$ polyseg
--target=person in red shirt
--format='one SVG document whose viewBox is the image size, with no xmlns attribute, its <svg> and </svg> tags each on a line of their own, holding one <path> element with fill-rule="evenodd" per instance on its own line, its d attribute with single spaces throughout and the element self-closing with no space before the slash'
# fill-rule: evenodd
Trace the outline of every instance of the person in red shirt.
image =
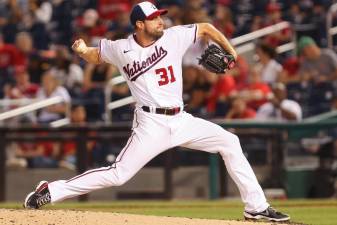
<svg viewBox="0 0 337 225">
<path fill-rule="evenodd" d="M 4 92 L 5 86 L 8 83 L 13 81 L 13 75 L 14 67 L 19 64 L 19 59 L 18 61 L 19 56 L 19 52 L 15 45 L 5 43 L 1 34 L 0 32 L 0 98 L 3 98 L 5 94 Z"/>
<path fill-rule="evenodd" d="M 286 84 L 294 82 L 298 82 L 301 80 L 299 75 L 298 73 L 300 66 L 299 58 L 294 56 L 286 59 L 283 63 L 283 69 L 281 73 L 280 72 L 280 77 L 279 82 Z"/>
<path fill-rule="evenodd" d="M 3 71 L 8 68 L 11 67 L 15 66 L 17 64 L 18 50 L 15 46 L 15 45 L 10 44 L 6 44 L 3 40 L 1 33 L 0 35 L 0 70 Z"/>
<path fill-rule="evenodd" d="M 233 91 L 236 89 L 236 84 L 234 79 L 232 75 L 220 75 L 215 83 L 212 87 L 210 93 L 210 95 L 207 101 L 207 111 L 210 113 L 222 114 L 224 114 L 220 112 L 223 111 L 222 106 L 228 102 L 228 99 Z"/>
<path fill-rule="evenodd" d="M 53 142 L 47 141 L 40 141 L 42 142 L 34 143 L 22 143 L 17 145 L 15 151 L 16 157 L 24 159 L 27 161 L 27 166 L 30 168 L 54 168 L 58 167 L 58 159 L 60 154 L 59 145 Z M 39 134 L 43 136 L 43 133 Z"/>
<path fill-rule="evenodd" d="M 16 88 L 21 95 L 20 97 L 33 98 L 35 98 L 37 93 L 39 89 L 39 85 L 35 84 L 30 82 L 30 77 L 26 68 L 22 66 L 19 66 L 15 67 L 15 81 L 16 83 L 14 88 Z"/>
<path fill-rule="evenodd" d="M 265 10 L 265 14 L 263 15 L 256 15 L 253 17 L 253 21 L 251 22 L 250 31 L 254 31 L 273 25 L 284 21 L 282 18 L 282 13 L 280 4 L 279 4 L 275 2 L 271 2 L 266 5 Z M 291 40 L 292 36 L 292 30 L 289 28 L 285 28 L 283 29 L 266 36 L 263 38 L 264 42 L 265 42 L 272 46 L 278 46 Z"/>
<path fill-rule="evenodd" d="M 264 23 L 264 27 L 276 24 L 284 21 L 282 18 L 282 13 L 281 8 L 279 4 L 274 2 L 270 2 L 266 7 L 266 13 L 267 17 Z M 278 32 L 268 35 L 265 40 L 268 43 L 273 46 L 277 46 L 287 42 L 291 40 L 292 36 L 292 30 L 289 28 L 285 28 Z"/>
<path fill-rule="evenodd" d="M 15 45 L 18 50 L 18 53 L 16 58 L 15 59 L 15 63 L 13 64 L 18 65 L 28 67 L 29 62 L 29 58 L 30 56 L 33 52 L 34 51 L 33 46 L 33 41 L 32 37 L 29 33 L 25 32 L 21 32 L 17 34 L 15 38 Z"/>
<path fill-rule="evenodd" d="M 256 111 L 252 108 L 247 106 L 246 102 L 242 99 L 242 98 L 238 97 L 231 100 L 231 107 L 227 113 L 225 117 L 227 119 L 251 119 L 255 118 L 256 114 Z"/>
<path fill-rule="evenodd" d="M 263 104 L 267 102 L 268 98 L 272 95 L 272 93 L 271 89 L 268 84 L 262 81 L 261 76 L 257 68 L 253 68 L 251 71 L 250 76 L 250 81 L 246 88 L 240 91 L 236 92 L 235 92 L 231 95 L 235 97 L 238 96 L 242 98 L 246 101 L 248 106 L 256 110 Z"/>
</svg>

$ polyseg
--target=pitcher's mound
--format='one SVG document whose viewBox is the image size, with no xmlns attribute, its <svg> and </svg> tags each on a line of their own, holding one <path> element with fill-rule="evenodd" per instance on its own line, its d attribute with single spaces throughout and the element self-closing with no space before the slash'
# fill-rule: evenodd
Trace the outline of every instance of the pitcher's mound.
<svg viewBox="0 0 337 225">
<path fill-rule="evenodd" d="M 0 209 L 0 225 L 113 225 L 185 225 L 250 225 L 257 225 L 272 224 L 270 223 L 259 223 L 239 221 L 212 220 L 208 219 L 193 219 L 187 218 L 167 217 L 136 215 L 102 212 L 77 211 L 67 210 L 24 210 L 4 209 Z"/>
</svg>

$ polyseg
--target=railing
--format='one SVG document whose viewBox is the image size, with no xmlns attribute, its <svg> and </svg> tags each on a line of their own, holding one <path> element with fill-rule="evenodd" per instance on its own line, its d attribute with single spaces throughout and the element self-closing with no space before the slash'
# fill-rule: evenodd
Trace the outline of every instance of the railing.
<svg viewBox="0 0 337 225">
<path fill-rule="evenodd" d="M 37 102 L 38 101 L 39 101 L 38 99 L 34 98 L 33 99 L 29 98 L 20 98 L 18 99 L 0 99 L 0 106 L 4 107 L 13 106 L 13 105 L 18 106 L 22 106 Z"/>
<path fill-rule="evenodd" d="M 327 14 L 326 20 L 327 32 L 327 44 L 328 48 L 332 49 L 333 47 L 333 36 L 337 34 L 337 26 L 334 26 L 333 28 L 333 19 L 334 15 L 337 11 L 337 2 L 330 7 L 330 8 Z"/>
<path fill-rule="evenodd" d="M 263 28 L 252 32 L 238 37 L 232 39 L 231 42 L 234 46 L 240 45 L 247 42 L 254 40 L 273 33 L 290 27 L 290 24 L 287 22 L 282 22 Z"/>
<path fill-rule="evenodd" d="M 1 113 L 0 116 L 0 121 L 1 121 L 15 117 L 21 115 L 38 110 L 39 109 L 50 106 L 51 105 L 58 104 L 64 102 L 63 98 L 59 96 L 54 97 L 43 100 L 39 101 L 35 100 L 30 100 L 32 101 L 27 100 L 23 101 L 23 100 L 18 101 L 18 100 L 11 101 L 7 100 L 2 100 L 3 105 L 15 105 L 19 103 L 22 103 L 22 101 L 26 103 L 33 102 L 33 103 L 5 112 Z M 59 126 L 59 124 L 64 124 L 62 125 L 69 123 L 70 110 L 69 105 L 66 112 L 66 118 L 59 121 L 54 121 L 54 126 L 52 123 L 51 126 L 57 127 L 55 126 Z"/>
<path fill-rule="evenodd" d="M 246 52 L 251 51 L 255 48 L 255 44 L 251 42 L 262 37 L 282 30 L 291 27 L 290 23 L 286 22 L 281 22 L 274 25 L 269 26 L 253 32 L 235 38 L 230 41 L 235 46 L 238 53 L 242 54 Z M 117 101 L 111 102 L 111 91 L 113 86 L 119 84 L 124 83 L 125 79 L 121 76 L 119 76 L 112 79 L 107 85 L 105 91 L 105 99 L 106 103 L 105 114 L 105 118 L 107 122 L 110 122 L 111 120 L 110 110 L 130 104 L 135 102 L 132 97 L 126 97 Z M 277 47 L 277 52 L 280 53 L 285 53 L 283 52 L 294 50 L 296 46 L 295 43 L 296 37 L 294 34 L 292 41 Z"/>
</svg>

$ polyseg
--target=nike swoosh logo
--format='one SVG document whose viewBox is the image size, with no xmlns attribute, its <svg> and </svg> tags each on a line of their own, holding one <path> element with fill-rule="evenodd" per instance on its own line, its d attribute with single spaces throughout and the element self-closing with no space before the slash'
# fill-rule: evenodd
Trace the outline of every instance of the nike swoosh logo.
<svg viewBox="0 0 337 225">
<path fill-rule="evenodd" d="M 127 53 L 131 51 L 132 50 L 124 50 L 123 53 Z"/>
</svg>

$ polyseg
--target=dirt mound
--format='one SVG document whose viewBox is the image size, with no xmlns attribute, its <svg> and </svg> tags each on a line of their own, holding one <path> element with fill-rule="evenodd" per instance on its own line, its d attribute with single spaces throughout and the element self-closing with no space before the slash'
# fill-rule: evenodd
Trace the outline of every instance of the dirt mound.
<svg viewBox="0 0 337 225">
<path fill-rule="evenodd" d="M 109 225 L 113 224 L 114 225 L 240 225 L 256 225 L 257 223 L 250 222 L 217 220 L 197 219 L 170 217 L 149 216 L 124 214 L 101 212 L 75 211 L 69 210 L 24 210 L 4 209 L 0 209 L 0 225 Z M 260 225 L 269 224 L 271 223 L 258 223 Z"/>
</svg>

